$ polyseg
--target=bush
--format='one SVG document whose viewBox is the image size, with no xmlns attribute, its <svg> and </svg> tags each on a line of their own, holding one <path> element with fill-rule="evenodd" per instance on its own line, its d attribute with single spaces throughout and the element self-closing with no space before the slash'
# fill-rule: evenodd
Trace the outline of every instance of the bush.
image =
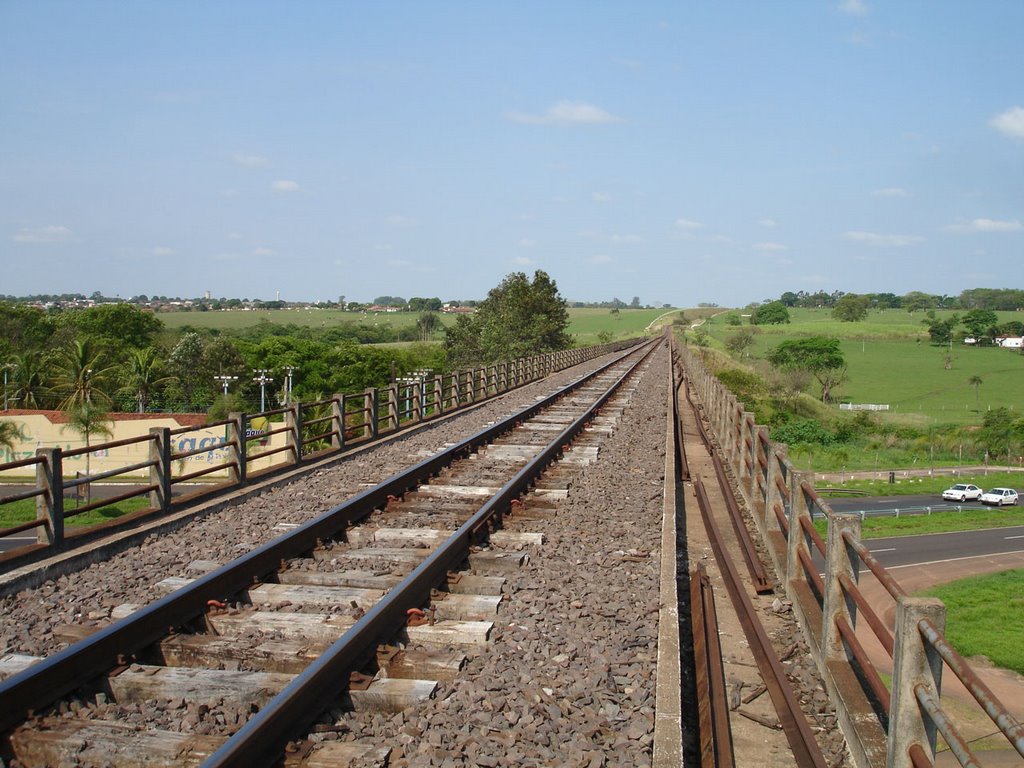
<svg viewBox="0 0 1024 768">
<path fill-rule="evenodd" d="M 816 421 L 811 419 L 799 419 L 790 421 L 778 427 L 771 428 L 771 438 L 776 441 L 792 445 L 799 443 L 821 445 L 829 445 L 835 442 L 835 436 Z"/>
</svg>

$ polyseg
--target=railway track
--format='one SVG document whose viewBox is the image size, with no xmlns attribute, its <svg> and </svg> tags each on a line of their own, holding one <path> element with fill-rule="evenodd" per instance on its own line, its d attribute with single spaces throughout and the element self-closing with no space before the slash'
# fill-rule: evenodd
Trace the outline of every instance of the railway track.
<svg viewBox="0 0 1024 768">
<path fill-rule="evenodd" d="M 284 754 L 289 764 L 385 764 L 389 747 L 329 740 L 342 730 L 347 711 L 397 712 L 432 698 L 440 681 L 455 678 L 471 653 L 482 653 L 511 574 L 515 574 L 542 540 L 538 534 L 505 532 L 501 521 L 510 511 L 516 520 L 551 517 L 575 473 L 596 456 L 599 441 L 629 394 L 630 375 L 653 348 L 650 344 L 548 399 L 425 460 L 227 565 L 195 561 L 160 585 L 170 593 L 148 606 L 122 606 L 123 619 L 0 683 L 0 723 L 7 757 L 26 765 L 59 763 L 252 765 L 276 762 Z M 170 727 L 208 714 L 216 709 L 212 733 L 183 733 Z M 145 729 L 118 722 L 125 709 L 153 708 Z"/>
</svg>

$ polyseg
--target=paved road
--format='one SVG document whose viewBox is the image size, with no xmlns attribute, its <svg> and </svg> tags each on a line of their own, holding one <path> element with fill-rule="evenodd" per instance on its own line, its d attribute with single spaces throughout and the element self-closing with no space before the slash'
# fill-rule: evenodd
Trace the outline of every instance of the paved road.
<svg viewBox="0 0 1024 768">
<path fill-rule="evenodd" d="M 1012 527 L 874 539 L 866 541 L 868 548 L 883 565 L 889 568 L 918 564 L 949 562 L 970 558 L 1024 552 L 1024 526 Z"/>
<path fill-rule="evenodd" d="M 893 515 L 897 509 L 902 514 L 924 513 L 928 511 L 946 511 L 959 509 L 968 510 L 986 508 L 980 502 L 970 501 L 963 503 L 945 501 L 937 494 L 913 495 L 870 497 L 837 497 L 828 499 L 828 504 L 835 512 L 848 513 L 863 513 L 870 516 Z M 1024 493 L 1018 488 L 1018 494 Z"/>
</svg>

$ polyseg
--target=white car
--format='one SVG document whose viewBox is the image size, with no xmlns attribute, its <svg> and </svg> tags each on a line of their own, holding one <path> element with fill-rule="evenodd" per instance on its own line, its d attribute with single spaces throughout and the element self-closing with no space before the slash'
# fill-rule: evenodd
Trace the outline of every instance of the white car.
<svg viewBox="0 0 1024 768">
<path fill-rule="evenodd" d="M 970 500 L 977 500 L 982 496 L 983 492 L 981 488 L 972 484 L 962 484 L 958 483 L 941 493 L 944 500 L 953 500 L 963 502 Z"/>
<path fill-rule="evenodd" d="M 1007 505 L 1016 505 L 1018 502 L 1018 495 L 1015 490 L 1008 488 L 1003 488 L 997 487 L 987 491 L 979 498 L 983 504 L 1000 506 Z"/>
</svg>

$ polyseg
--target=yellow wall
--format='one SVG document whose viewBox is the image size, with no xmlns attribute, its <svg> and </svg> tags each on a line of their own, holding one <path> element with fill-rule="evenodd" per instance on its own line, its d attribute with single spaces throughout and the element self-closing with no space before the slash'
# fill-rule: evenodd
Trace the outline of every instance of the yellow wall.
<svg viewBox="0 0 1024 768">
<path fill-rule="evenodd" d="M 84 447 L 85 440 L 66 424 L 51 422 L 47 414 L 19 414 L 0 418 L 20 425 L 24 436 L 13 451 L 0 448 L 0 463 L 34 457 L 37 449 L 59 447 L 65 451 Z M 93 436 L 89 442 L 94 445 L 148 435 L 150 427 L 167 427 L 173 430 L 181 428 L 182 424 L 170 417 L 155 416 L 147 419 L 115 420 L 108 423 L 112 436 Z M 93 474 L 149 460 L 149 442 L 135 444 L 96 451 L 91 454 L 90 470 Z M 211 428 L 198 428 L 172 437 L 172 452 L 179 452 L 218 443 L 225 438 L 226 426 Z M 174 462 L 173 473 L 177 475 L 193 472 L 208 466 L 223 463 L 229 459 L 229 450 L 221 448 L 194 455 Z M 85 454 L 64 458 L 64 475 L 70 476 L 87 471 Z M 251 463 L 249 470 L 261 469 L 289 458 L 288 451 Z M 267 445 L 261 446 L 251 443 L 250 453 L 285 445 L 286 434 L 271 435 Z M 34 474 L 32 467 L 24 467 L 0 472 L 0 478 L 25 477 Z M 128 477 L 148 477 L 148 470 L 138 470 L 123 476 Z M 224 468 L 205 477 L 224 478 L 228 472 Z"/>
</svg>

